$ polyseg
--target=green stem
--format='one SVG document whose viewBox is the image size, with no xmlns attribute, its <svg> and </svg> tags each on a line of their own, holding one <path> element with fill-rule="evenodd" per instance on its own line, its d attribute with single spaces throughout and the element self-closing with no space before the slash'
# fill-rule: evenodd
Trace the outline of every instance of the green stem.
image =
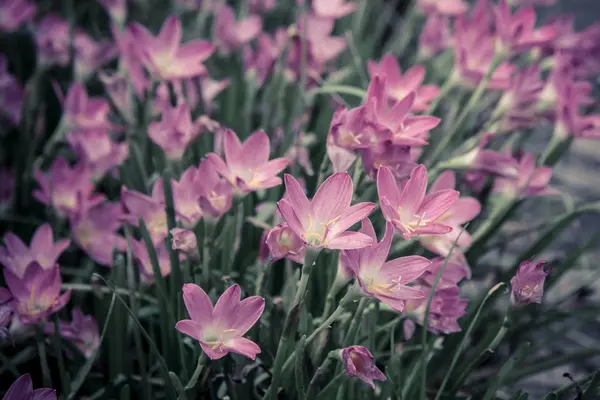
<svg viewBox="0 0 600 400">
<path fill-rule="evenodd" d="M 550 142 L 542 154 L 540 158 L 540 164 L 547 166 L 554 166 L 566 152 L 567 152 L 573 141 L 573 136 L 565 136 L 559 135 L 555 133 L 552 137 Z"/>
<path fill-rule="evenodd" d="M 184 389 L 186 391 L 193 389 L 196 385 L 199 378 L 202 372 L 206 362 L 208 358 L 207 357 L 205 353 L 202 353 L 199 357 L 198 359 L 196 368 L 192 376 L 189 381 L 186 385 Z"/>
<path fill-rule="evenodd" d="M 360 301 L 357 308 L 354 316 L 343 342 L 345 348 L 351 345 L 355 342 L 359 327 L 362 320 L 362 316 L 369 301 L 369 298 L 363 297 Z"/>
<path fill-rule="evenodd" d="M 36 325 L 35 329 L 36 335 L 37 347 L 40 359 L 40 366 L 42 371 L 43 379 L 43 383 L 45 387 L 51 387 L 52 383 L 50 370 L 48 364 L 45 342 L 43 327 L 42 325 Z"/>
<path fill-rule="evenodd" d="M 317 386 L 324 378 L 328 371 L 330 370 L 333 363 L 337 357 L 338 350 L 331 350 L 328 354 L 324 361 L 314 374 L 308 386 L 304 400 L 312 400 L 317 394 Z"/>
<path fill-rule="evenodd" d="M 65 367 L 60 334 L 60 328 L 58 314 L 55 313 L 53 316 L 54 322 L 54 330 L 53 343 L 57 358 L 61 383 L 64 389 L 62 390 L 65 391 L 70 387 L 70 380 L 68 372 Z"/>
</svg>

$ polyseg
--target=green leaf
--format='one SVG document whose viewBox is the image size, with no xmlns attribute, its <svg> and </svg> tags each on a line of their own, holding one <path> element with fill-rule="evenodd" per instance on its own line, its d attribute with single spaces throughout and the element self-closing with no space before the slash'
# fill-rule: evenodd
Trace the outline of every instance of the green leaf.
<svg viewBox="0 0 600 400">
<path fill-rule="evenodd" d="M 518 348 L 514 355 L 510 357 L 508 361 L 502 366 L 496 376 L 489 385 L 487 390 L 484 395 L 483 400 L 491 400 L 496 398 L 496 392 L 510 373 L 510 372 L 515 370 L 523 359 L 526 356 L 530 346 L 530 342 L 525 342 Z"/>
<path fill-rule="evenodd" d="M 600 371 L 595 373 L 590 384 L 583 394 L 581 398 L 581 400 L 593 400 L 595 395 L 599 392 L 600 388 Z"/>
<path fill-rule="evenodd" d="M 298 342 L 296 346 L 295 353 L 295 376 L 296 388 L 298 399 L 302 399 L 305 397 L 306 389 L 306 380 L 304 372 L 304 362 L 306 339 L 306 335 L 303 335 Z"/>
</svg>

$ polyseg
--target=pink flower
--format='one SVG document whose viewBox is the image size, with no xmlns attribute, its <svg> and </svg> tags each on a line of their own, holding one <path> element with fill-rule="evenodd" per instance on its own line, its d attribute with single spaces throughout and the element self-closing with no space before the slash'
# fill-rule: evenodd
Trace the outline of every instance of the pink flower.
<svg viewBox="0 0 600 400">
<path fill-rule="evenodd" d="M 287 223 L 277 225 L 270 230 L 269 230 L 265 241 L 272 258 L 272 262 L 285 258 L 300 264 L 304 262 L 305 255 L 306 251 L 304 242 L 294 232 Z"/>
<path fill-rule="evenodd" d="M 463 254 L 455 250 L 450 257 L 450 259 L 446 262 L 446 257 L 437 257 L 431 260 L 431 264 L 427 270 L 419 279 L 421 283 L 430 287 L 433 287 L 438 274 L 444 265 L 445 262 L 446 265 L 439 282 L 436 287 L 436 290 L 444 289 L 450 287 L 456 287 L 460 281 L 466 278 L 471 279 L 471 271 Z"/>
<path fill-rule="evenodd" d="M 438 218 L 437 221 L 446 225 L 452 227 L 452 231 L 444 235 L 426 236 L 420 236 L 420 242 L 424 247 L 433 252 L 444 257 L 448 255 L 454 243 L 460 247 L 465 247 L 471 245 L 471 238 L 470 234 L 462 229 L 462 225 L 474 219 L 481 212 L 481 205 L 479 201 L 472 197 L 461 197 L 454 202 L 447 211 Z M 444 171 L 430 187 L 430 192 L 434 193 L 444 190 L 453 190 L 456 186 L 456 177 L 454 171 Z"/>
<path fill-rule="evenodd" d="M 82 160 L 91 174 L 93 179 L 100 179 L 107 173 L 123 163 L 129 154 L 129 150 L 128 143 L 125 141 L 118 143 L 112 140 L 106 130 L 98 128 L 90 129 L 67 132 L 67 140 L 80 160 Z"/>
<path fill-rule="evenodd" d="M 277 0 L 248 0 L 248 5 L 251 12 L 259 13 L 263 13 L 277 7 Z"/>
<path fill-rule="evenodd" d="M 282 31 L 279 32 L 283 33 L 273 38 L 264 32 L 260 33 L 257 38 L 254 50 L 249 46 L 243 47 L 244 65 L 247 76 L 254 75 L 258 87 L 262 86 L 266 79 L 270 76 L 275 62 L 279 56 L 283 48 L 283 42 L 287 40 L 283 35 L 288 36 Z M 277 40 L 281 38 L 284 40 Z"/>
<path fill-rule="evenodd" d="M 346 172 L 354 162 L 357 158 L 356 154 L 352 151 L 346 149 L 336 144 L 333 135 L 329 134 L 326 141 L 326 150 L 328 158 L 332 165 L 334 173 Z"/>
<path fill-rule="evenodd" d="M 139 242 L 131 239 L 131 248 L 138 267 L 140 270 L 140 277 L 143 282 L 149 284 L 153 283 L 155 278 L 153 267 L 145 242 Z M 169 251 L 163 241 L 154 245 L 154 247 L 158 261 L 160 273 L 164 277 L 169 275 L 171 271 L 171 267 Z"/>
<path fill-rule="evenodd" d="M 78 80 L 86 80 L 91 77 L 98 68 L 115 58 L 118 54 L 118 48 L 114 43 L 107 41 L 96 41 L 90 36 L 82 31 L 76 31 L 74 36 L 75 56 L 75 60 L 74 64 L 75 70 L 75 75 Z"/>
<path fill-rule="evenodd" d="M 33 18 L 36 12 L 36 5 L 28 0 L 4 0 L 0 5 L 0 31 L 9 32 L 13 32 L 19 29 L 19 27 L 28 22 Z"/>
<path fill-rule="evenodd" d="M 146 92 L 151 86 L 151 78 L 149 72 L 144 68 L 145 54 L 145 48 L 140 46 L 134 28 L 130 27 L 124 30 L 120 30 L 116 25 L 111 25 L 112 34 L 118 48 L 120 57 L 120 62 L 123 66 L 123 73 L 125 73 L 134 89 L 136 96 L 141 100 L 145 99 Z"/>
<path fill-rule="evenodd" d="M 4 276 L 7 286 L 15 300 L 15 311 L 18 315 L 21 322 L 25 324 L 34 324 L 40 322 L 61 309 L 68 303 L 71 294 L 70 289 L 61 295 L 60 293 L 62 284 L 58 264 L 49 269 L 43 269 L 37 262 L 33 262 L 26 268 L 25 272 L 21 278 L 15 274 L 9 269 L 4 269 Z"/>
<path fill-rule="evenodd" d="M 455 285 L 453 286 L 436 289 L 432 299 L 428 320 L 428 330 L 436 334 L 447 334 L 461 331 L 461 328 L 457 320 L 466 314 L 466 308 L 468 304 L 468 300 L 460 298 L 459 288 Z M 415 316 L 419 324 L 423 325 L 428 299 L 423 299 L 406 301 L 406 312 Z M 405 338 L 411 338 L 415 326 L 413 320 L 405 320 L 404 325 Z M 428 285 L 416 286 L 427 294 L 431 290 L 431 286 Z"/>
<path fill-rule="evenodd" d="M 205 159 L 199 164 L 197 175 L 203 179 L 202 184 L 197 187 L 200 193 L 200 207 L 204 213 L 204 217 L 210 219 L 218 219 L 230 209 L 232 204 L 233 194 L 232 185 L 228 181 L 221 179 L 214 165 L 211 161 Z"/>
<path fill-rule="evenodd" d="M 179 101 L 177 102 L 189 104 L 189 108 L 192 110 L 197 109 L 202 103 L 203 107 L 203 112 L 206 114 L 210 114 L 214 107 L 213 103 L 215 99 L 229 84 L 229 79 L 218 81 L 213 80 L 208 76 L 186 79 L 184 79 L 182 86 L 173 81 L 174 88 Z M 182 89 L 185 89 L 185 97 L 184 94 Z M 198 120 L 194 121 L 197 125 Z M 198 91 L 198 84 L 200 89 Z"/>
<path fill-rule="evenodd" d="M 103 202 L 105 198 L 103 194 L 94 194 L 94 185 L 91 180 L 91 176 L 88 167 L 81 162 L 71 167 L 64 158 L 59 157 L 51 164 L 49 174 L 44 174 L 38 169 L 34 170 L 34 176 L 40 188 L 33 191 L 33 197 L 45 205 L 51 206 L 62 216 L 67 216 L 75 212 L 84 204 L 91 206 Z"/>
<path fill-rule="evenodd" d="M 525 153 L 523 154 L 517 154 L 513 159 L 513 164 L 516 169 L 516 175 L 508 177 L 499 177 L 494 181 L 493 192 L 502 194 L 513 197 L 516 196 L 522 199 L 528 197 L 548 195 L 557 195 L 557 191 L 549 187 L 549 182 L 552 176 L 552 167 L 536 167 L 536 159 L 532 153 Z"/>
<path fill-rule="evenodd" d="M 373 226 L 369 220 L 365 218 L 362 222 L 360 232 L 372 238 L 374 244 L 360 249 L 341 251 L 340 260 L 347 270 L 351 270 L 366 295 L 375 298 L 402 313 L 405 301 L 409 299 L 419 299 L 425 297 L 424 293 L 407 285 L 425 272 L 430 265 L 430 261 L 424 257 L 416 256 L 401 257 L 386 262 L 389 252 L 395 228 L 390 223 L 386 223 L 386 230 L 382 241 L 377 244 L 377 239 Z"/>
<path fill-rule="evenodd" d="M 213 45 L 206 41 L 194 40 L 182 45 L 180 42 L 182 38 L 181 23 L 175 16 L 170 16 L 164 23 L 158 36 L 154 36 L 142 25 L 135 23 L 130 29 L 134 39 L 140 47 L 142 61 L 147 69 L 158 78 L 165 80 L 183 79 L 198 76 L 206 73 L 206 68 L 202 64 L 214 51 Z"/>
<path fill-rule="evenodd" d="M 202 175 L 198 168 L 191 167 L 185 170 L 178 181 L 172 180 L 171 182 L 174 205 L 177 218 L 180 220 L 184 227 L 191 228 L 195 226 L 197 222 L 201 219 L 204 213 L 199 201 L 203 193 L 202 188 L 205 184 L 206 180 L 206 176 Z"/>
<path fill-rule="evenodd" d="M 439 218 L 446 213 L 459 197 L 459 192 L 449 189 L 438 191 L 425 195 L 427 184 L 427 171 L 422 164 L 413 169 L 408 180 L 401 190 L 389 168 L 385 167 L 380 168 L 377 177 L 377 186 L 382 212 L 386 220 L 392 223 L 397 230 L 402 233 L 405 240 L 410 240 L 413 236 L 424 235 L 437 235 L 452 232 L 452 227 L 438 222 Z"/>
<path fill-rule="evenodd" d="M 59 333 L 61 337 L 67 339 L 73 343 L 81 352 L 87 358 L 91 357 L 100 345 L 100 335 L 98 325 L 95 319 L 92 315 L 84 315 L 80 308 L 76 307 L 72 311 L 72 320 L 69 322 L 63 321 L 59 321 Z M 54 323 L 48 323 L 44 328 L 47 335 L 55 335 L 55 328 Z"/>
<path fill-rule="evenodd" d="M 544 81 L 541 79 L 539 67 L 535 66 L 525 68 L 521 71 L 513 76 L 511 80 L 510 87 L 505 91 L 500 100 L 494 115 L 503 115 L 500 128 L 503 131 L 533 127 L 537 124 L 540 114 L 538 110 L 539 102 L 544 86 Z"/>
<path fill-rule="evenodd" d="M 154 244 L 158 243 L 165 239 L 168 234 L 164 198 L 164 192 L 162 180 L 157 180 L 154 185 L 151 197 L 138 192 L 122 187 L 121 192 L 121 203 L 127 213 L 123 218 L 125 221 L 134 226 L 138 225 L 139 219 L 143 219 Z"/>
<path fill-rule="evenodd" d="M 172 160 L 180 160 L 188 146 L 195 140 L 199 133 L 198 127 L 192 122 L 190 110 L 188 105 L 184 103 L 173 108 L 164 109 L 160 122 L 156 121 L 151 123 L 148 128 L 148 134 L 151 140 L 159 146 L 165 153 L 168 158 Z"/>
<path fill-rule="evenodd" d="M 413 161 L 416 157 L 413 157 L 412 150 L 419 148 L 394 144 L 390 141 L 385 141 L 381 148 L 375 148 L 359 149 L 364 168 L 370 178 L 376 179 L 377 171 L 383 166 L 388 167 L 393 173 L 397 180 L 407 178 L 417 164 Z"/>
<path fill-rule="evenodd" d="M 312 200 L 308 200 L 297 180 L 289 174 L 285 175 L 286 196 L 278 202 L 278 209 L 292 230 L 308 245 L 315 248 L 344 249 L 353 249 L 365 247 L 372 244 L 372 238 L 362 233 L 347 231 L 352 225 L 365 218 L 375 209 L 375 204 L 366 202 L 350 206 L 353 194 L 353 185 L 350 176 L 346 173 L 340 172 L 332 175 L 324 181 L 317 191 Z"/>
<path fill-rule="evenodd" d="M 285 154 L 284 157 L 288 159 L 291 164 L 297 163 L 301 167 L 302 167 L 308 176 L 313 176 L 314 172 L 310 158 L 309 147 L 316 143 L 316 138 L 314 134 L 307 134 L 301 131 L 297 136 L 294 143 L 288 149 Z"/>
<path fill-rule="evenodd" d="M 334 28 L 335 20 L 330 18 L 320 18 L 310 15 L 306 17 L 300 16 L 298 22 L 298 29 L 300 35 L 304 34 L 307 44 L 308 55 L 306 57 L 307 65 L 309 69 L 308 76 L 319 75 L 327 62 L 334 60 L 347 46 L 345 38 L 330 36 Z M 304 58 L 302 48 L 302 42 L 299 35 L 290 50 L 286 62 L 295 81 L 301 76 L 300 67 Z"/>
<path fill-rule="evenodd" d="M 2 55 L 0 55 L 0 114 L 7 117 L 11 124 L 16 126 L 19 124 L 21 116 L 21 110 L 23 106 L 25 92 L 23 88 L 14 76 L 8 72 L 8 60 Z"/>
<path fill-rule="evenodd" d="M 251 15 L 237 22 L 235 19 L 234 13 L 231 7 L 227 5 L 222 5 L 216 13 L 215 22 L 215 44 L 222 52 L 227 54 L 238 49 L 243 45 L 249 42 L 258 36 L 262 30 L 262 21 L 260 17 L 256 15 Z"/>
<path fill-rule="evenodd" d="M 422 12 L 428 14 L 439 14 L 447 16 L 456 16 L 462 14 L 466 12 L 468 8 L 468 4 L 463 0 L 445 0 L 441 1 L 435 0 L 417 0 L 416 7 Z"/>
<path fill-rule="evenodd" d="M 449 47 L 451 43 L 450 22 L 450 18 L 446 16 L 434 13 L 428 15 L 418 40 L 418 54 L 420 59 L 428 59 L 436 55 Z"/>
<path fill-rule="evenodd" d="M 50 388 L 34 389 L 31 378 L 29 374 L 24 374 L 16 380 L 13 383 L 5 394 L 2 400 L 56 400 L 57 398 L 55 390 Z"/>
<path fill-rule="evenodd" d="M 110 74 L 100 71 L 97 76 L 102 83 L 105 91 L 120 116 L 129 124 L 134 124 L 136 120 L 135 113 L 135 106 L 132 93 L 129 87 L 127 76 L 124 72 L 120 71 Z"/>
<path fill-rule="evenodd" d="M 374 380 L 386 381 L 385 375 L 380 371 L 374 363 L 374 358 L 367 348 L 360 346 L 350 346 L 340 350 L 340 356 L 344 364 L 345 370 L 347 376 L 356 377 L 368 384 L 373 390 L 375 387 Z"/>
<path fill-rule="evenodd" d="M 191 319 L 179 321 L 175 327 L 179 331 L 199 341 L 203 351 L 210 359 L 215 360 L 219 359 L 231 352 L 240 354 L 253 360 L 261 351 L 257 344 L 242 336 L 257 322 L 264 310 L 264 299 L 258 296 L 252 296 L 240 301 L 241 289 L 237 284 L 229 287 L 221 296 L 213 308 L 212 302 L 203 289 L 194 284 L 184 284 L 183 289 L 183 299 Z"/>
<path fill-rule="evenodd" d="M 511 280 L 511 303 L 519 305 L 526 305 L 532 303 L 537 303 L 541 305 L 545 280 L 551 271 L 550 267 L 546 269 L 547 261 L 534 262 L 533 259 L 522 261 L 519 267 L 516 274 Z"/>
<path fill-rule="evenodd" d="M 59 256 L 70 244 L 70 240 L 67 239 L 54 242 L 52 229 L 49 224 L 45 224 L 37 228 L 31 240 L 30 247 L 27 247 L 20 238 L 11 232 L 5 234 L 3 239 L 5 247 L 0 247 L 0 263 L 10 270 L 19 278 L 23 278 L 26 270 L 30 263 L 36 262 L 44 269 L 49 269 L 53 268 Z"/>
<path fill-rule="evenodd" d="M 185 253 L 191 253 L 197 250 L 197 240 L 196 236 L 192 230 L 179 228 L 175 228 L 170 231 L 172 238 L 172 249 L 181 251 Z"/>
<path fill-rule="evenodd" d="M 270 141 L 264 130 L 255 131 L 243 144 L 232 130 L 228 129 L 224 133 L 224 144 L 225 162 L 213 152 L 205 156 L 214 166 L 219 174 L 226 179 L 241 192 L 247 192 L 262 189 L 267 189 L 281 184 L 281 178 L 275 176 L 287 167 L 289 160 L 285 158 L 278 158 L 269 161 L 270 149 Z"/>
<path fill-rule="evenodd" d="M 90 258 L 99 264 L 109 267 L 113 264 L 113 252 L 117 250 L 122 252 L 126 250 L 127 246 L 125 239 L 116 233 L 120 228 L 123 217 L 123 213 L 120 204 L 106 202 L 86 209 L 83 209 L 79 212 L 71 217 L 70 222 L 74 241 Z"/>
<path fill-rule="evenodd" d="M 351 2 L 346 3 L 345 0 L 313 0 L 312 4 L 314 13 L 317 17 L 324 18 L 337 19 L 345 16 L 354 12 L 357 7 L 357 3 Z"/>
<path fill-rule="evenodd" d="M 106 98 L 100 97 L 89 97 L 83 84 L 78 82 L 71 85 L 63 101 L 63 120 L 68 129 L 111 129 L 113 126 L 108 119 L 110 111 L 110 105 Z"/>
<path fill-rule="evenodd" d="M 385 79 L 385 86 L 386 94 L 394 101 L 400 101 L 409 95 L 414 91 L 416 96 L 411 108 L 417 112 L 426 111 L 429 107 L 429 103 L 438 95 L 439 89 L 434 85 L 423 85 L 426 71 L 424 66 L 416 65 L 411 68 L 403 75 L 400 67 L 395 57 L 389 53 L 384 55 L 379 64 L 371 60 L 368 61 L 368 71 L 372 79 L 378 75 Z"/>
</svg>

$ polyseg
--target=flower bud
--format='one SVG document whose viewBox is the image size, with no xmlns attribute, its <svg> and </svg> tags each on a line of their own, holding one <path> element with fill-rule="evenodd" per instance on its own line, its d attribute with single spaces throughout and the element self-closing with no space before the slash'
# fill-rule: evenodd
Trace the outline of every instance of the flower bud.
<svg viewBox="0 0 600 400">
<path fill-rule="evenodd" d="M 339 351 L 339 355 L 344 364 L 345 370 L 347 375 L 356 377 L 366 383 L 374 389 L 375 387 L 374 380 L 386 381 L 385 375 L 381 372 L 373 362 L 374 358 L 367 348 L 360 346 L 350 346 Z"/>
</svg>

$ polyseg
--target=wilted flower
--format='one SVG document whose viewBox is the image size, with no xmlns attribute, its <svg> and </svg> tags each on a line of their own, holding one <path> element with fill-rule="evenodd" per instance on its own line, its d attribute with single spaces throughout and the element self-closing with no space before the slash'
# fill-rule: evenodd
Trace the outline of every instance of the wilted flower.
<svg viewBox="0 0 600 400">
<path fill-rule="evenodd" d="M 374 380 L 386 381 L 385 375 L 378 369 L 374 362 L 374 358 L 367 348 L 360 346 L 351 346 L 341 349 L 339 355 L 344 364 L 345 370 L 347 376 L 356 377 L 368 384 L 371 388 L 375 388 Z"/>
<path fill-rule="evenodd" d="M 432 259 L 429 268 L 419 277 L 419 281 L 432 288 L 442 267 L 446 264 L 444 270 L 436 287 L 436 291 L 450 287 L 456 287 L 459 282 L 466 278 L 471 278 L 471 271 L 467 263 L 464 255 L 455 249 L 451 255 Z M 446 257 L 450 258 L 446 262 Z"/>
<path fill-rule="evenodd" d="M 144 27 L 136 22 L 129 28 L 140 49 L 139 53 L 146 68 L 158 78 L 165 80 L 183 79 L 203 75 L 206 71 L 206 67 L 202 64 L 214 51 L 213 45 L 206 41 L 196 40 L 181 44 L 182 35 L 181 22 L 175 16 L 171 16 L 164 23 L 158 36 L 154 36 Z"/>
<path fill-rule="evenodd" d="M 98 325 L 95 319 L 92 315 L 84 315 L 82 311 L 78 307 L 74 307 L 72 311 L 72 318 L 71 322 L 59 321 L 59 333 L 61 337 L 67 339 L 73 343 L 81 352 L 87 358 L 91 357 L 98 348 L 100 344 L 100 335 Z M 54 323 L 48 323 L 44 328 L 47 335 L 55 335 L 55 328 Z"/>
<path fill-rule="evenodd" d="M 16 380 L 13 383 L 5 394 L 2 400 L 56 400 L 57 398 L 55 390 L 50 388 L 33 389 L 33 386 L 31 378 L 29 374 L 24 374 Z"/>
<path fill-rule="evenodd" d="M 315 248 L 344 249 L 355 249 L 372 245 L 373 239 L 362 233 L 347 231 L 352 225 L 365 218 L 375 209 L 375 204 L 366 202 L 350 206 L 353 195 L 353 185 L 350 177 L 347 173 L 341 172 L 332 175 L 324 181 L 315 194 L 312 200 L 308 200 L 297 180 L 287 173 L 284 178 L 286 189 L 285 197 L 277 203 L 280 212 L 293 231 L 308 245 Z"/>
<path fill-rule="evenodd" d="M 251 15 L 242 19 L 238 23 L 235 19 L 234 12 L 230 6 L 224 4 L 216 11 L 215 24 L 215 43 L 221 52 L 226 53 L 237 50 L 238 48 L 256 38 L 262 30 L 262 21 L 260 17 L 255 15 Z"/>
<path fill-rule="evenodd" d="M 140 271 L 141 280 L 146 283 L 153 283 L 155 278 L 154 272 L 146 244 L 132 239 L 130 242 L 132 252 Z M 163 241 L 154 245 L 160 272 L 163 277 L 168 276 L 171 272 L 171 265 L 169 255 L 169 250 Z"/>
<path fill-rule="evenodd" d="M 390 223 L 386 223 L 386 230 L 382 241 L 378 243 L 373 226 L 369 220 L 365 218 L 362 222 L 360 232 L 372 238 L 374 244 L 360 249 L 342 251 L 339 259 L 346 269 L 352 271 L 362 289 L 367 296 L 375 298 L 402 313 L 406 300 L 425 298 L 424 293 L 420 290 L 407 286 L 407 284 L 415 280 L 426 271 L 430 264 L 428 259 L 418 256 L 410 256 L 397 258 L 386 262 L 389 252 L 395 228 Z"/>
<path fill-rule="evenodd" d="M 326 141 L 326 152 L 335 173 L 346 172 L 355 161 L 357 156 L 354 152 L 340 146 L 336 145 L 333 135 L 329 134 Z"/>
<path fill-rule="evenodd" d="M 192 121 L 189 105 L 185 103 L 174 107 L 164 109 L 162 115 L 161 120 L 150 123 L 148 130 L 148 135 L 152 141 L 158 145 L 165 153 L 168 158 L 174 160 L 180 160 L 188 146 L 195 140 L 199 133 L 199 129 Z"/>
<path fill-rule="evenodd" d="M 283 258 L 286 258 L 297 263 L 303 263 L 304 261 L 306 251 L 304 242 L 294 232 L 286 222 L 278 225 L 269 230 L 265 241 L 270 251 L 273 262 Z"/>
<path fill-rule="evenodd" d="M 4 276 L 7 286 L 14 298 L 14 309 L 23 324 L 32 324 L 40 322 L 61 309 L 66 305 L 70 298 L 71 293 L 69 289 L 64 294 L 60 294 L 62 281 L 60 275 L 59 266 L 57 265 L 49 269 L 44 269 L 36 262 L 32 262 L 26 269 L 22 277 L 15 274 L 9 269 L 4 269 Z"/>
<path fill-rule="evenodd" d="M 516 174 L 511 176 L 499 176 L 494 182 L 493 191 L 497 193 L 501 193 L 507 196 L 523 198 L 536 196 L 553 195 L 559 193 L 548 185 L 552 176 L 552 167 L 536 167 L 536 161 L 535 157 L 531 152 L 513 155 L 513 164 L 516 170 Z"/>
<path fill-rule="evenodd" d="M 15 77 L 8 72 L 8 60 L 2 55 L 0 55 L 0 115 L 6 116 L 12 125 L 18 125 L 20 121 L 22 108 L 24 99 L 24 90 Z"/>
<path fill-rule="evenodd" d="M 459 197 L 459 192 L 451 189 L 442 190 L 425 195 L 428 180 L 427 171 L 422 164 L 413 169 L 407 182 L 401 191 L 394 176 L 388 167 L 380 167 L 377 177 L 377 187 L 383 215 L 387 221 L 391 222 L 394 226 L 403 236 L 406 241 L 415 236 L 422 235 L 437 235 L 449 233 L 453 228 L 438 221 L 440 217 L 446 213 Z"/>
<path fill-rule="evenodd" d="M 551 271 L 550 267 L 546 269 L 547 261 L 534 262 L 532 258 L 522 262 L 519 267 L 516 274 L 511 280 L 511 300 L 513 304 L 520 305 L 526 305 L 532 303 L 541 303 L 544 289 L 544 281 Z"/>
<path fill-rule="evenodd" d="M 161 178 L 154 183 L 151 197 L 133 190 L 122 187 L 121 194 L 121 203 L 128 214 L 123 217 L 125 221 L 134 226 L 139 225 L 139 219 L 143 219 L 145 224 L 152 239 L 153 243 L 162 242 L 168 235 L 166 214 L 165 209 L 163 183 Z"/>
<path fill-rule="evenodd" d="M 35 261 L 44 269 L 49 269 L 53 268 L 59 256 L 70 244 L 70 240 L 67 239 L 54 242 L 52 229 L 49 224 L 45 224 L 37 228 L 31 240 L 30 247 L 27 247 L 19 237 L 11 232 L 5 234 L 3 239 L 5 247 L 0 247 L 0 263 L 12 271 L 15 275 L 22 279 L 29 264 Z"/>
<path fill-rule="evenodd" d="M 237 284 L 229 287 L 221 296 L 213 308 L 211 300 L 202 288 L 194 284 L 184 284 L 183 289 L 183 297 L 190 319 L 179 321 L 175 327 L 179 331 L 199 341 L 203 351 L 213 360 L 219 359 L 231 352 L 240 354 L 253 360 L 261 351 L 257 344 L 242 336 L 257 322 L 264 310 L 264 299 L 258 296 L 252 296 L 240 301 L 241 289 Z"/>
<path fill-rule="evenodd" d="M 192 230 L 179 228 L 175 228 L 170 231 L 172 238 L 172 250 L 179 250 L 185 253 L 191 253 L 197 250 L 197 240 L 196 236 Z"/>
<path fill-rule="evenodd" d="M 429 103 L 438 95 L 439 91 L 438 87 L 434 85 L 423 85 L 426 71 L 424 66 L 420 65 L 416 65 L 412 67 L 403 74 L 396 58 L 392 55 L 388 53 L 384 55 L 379 64 L 374 61 L 368 61 L 368 70 L 372 79 L 378 75 L 385 80 L 385 86 L 386 94 L 391 98 L 393 102 L 401 100 L 414 92 L 416 96 L 411 108 L 416 112 L 426 111 L 429 107 Z"/>
<path fill-rule="evenodd" d="M 54 207 L 58 214 L 62 216 L 70 215 L 75 212 L 84 204 L 90 207 L 104 201 L 105 197 L 101 194 L 94 193 L 94 185 L 91 178 L 89 168 L 81 162 L 71 167 L 63 157 L 57 157 L 50 167 L 49 174 L 44 174 L 38 169 L 34 169 L 34 176 L 40 188 L 33 191 L 33 197 L 42 203 L 46 205 Z"/>
<path fill-rule="evenodd" d="M 71 217 L 70 221 L 72 234 L 75 242 L 90 258 L 99 264 L 109 267 L 113 264 L 113 251 L 126 251 L 126 243 L 124 238 L 116 233 L 120 228 L 123 214 L 120 203 L 112 203 L 106 202 L 89 208 L 82 209 Z"/>
<path fill-rule="evenodd" d="M 255 131 L 243 144 L 232 130 L 228 129 L 224 133 L 224 144 L 225 162 L 215 153 L 206 154 L 207 159 L 212 162 L 218 173 L 226 179 L 241 192 L 247 192 L 260 189 L 267 189 L 281 184 L 281 178 L 275 176 L 287 167 L 289 160 L 285 158 L 278 158 L 269 161 L 270 149 L 270 139 L 263 130 Z"/>
<path fill-rule="evenodd" d="M 28 0 L 4 0 L 0 5 L 0 31 L 9 32 L 14 32 L 22 25 L 30 21 L 34 16 L 36 12 L 36 4 Z"/>
<path fill-rule="evenodd" d="M 345 0 L 313 0 L 312 4 L 314 13 L 317 17 L 324 18 L 328 18 L 335 19 L 340 18 L 354 12 L 357 7 L 357 3 L 351 2 L 346 3 Z"/>
</svg>

